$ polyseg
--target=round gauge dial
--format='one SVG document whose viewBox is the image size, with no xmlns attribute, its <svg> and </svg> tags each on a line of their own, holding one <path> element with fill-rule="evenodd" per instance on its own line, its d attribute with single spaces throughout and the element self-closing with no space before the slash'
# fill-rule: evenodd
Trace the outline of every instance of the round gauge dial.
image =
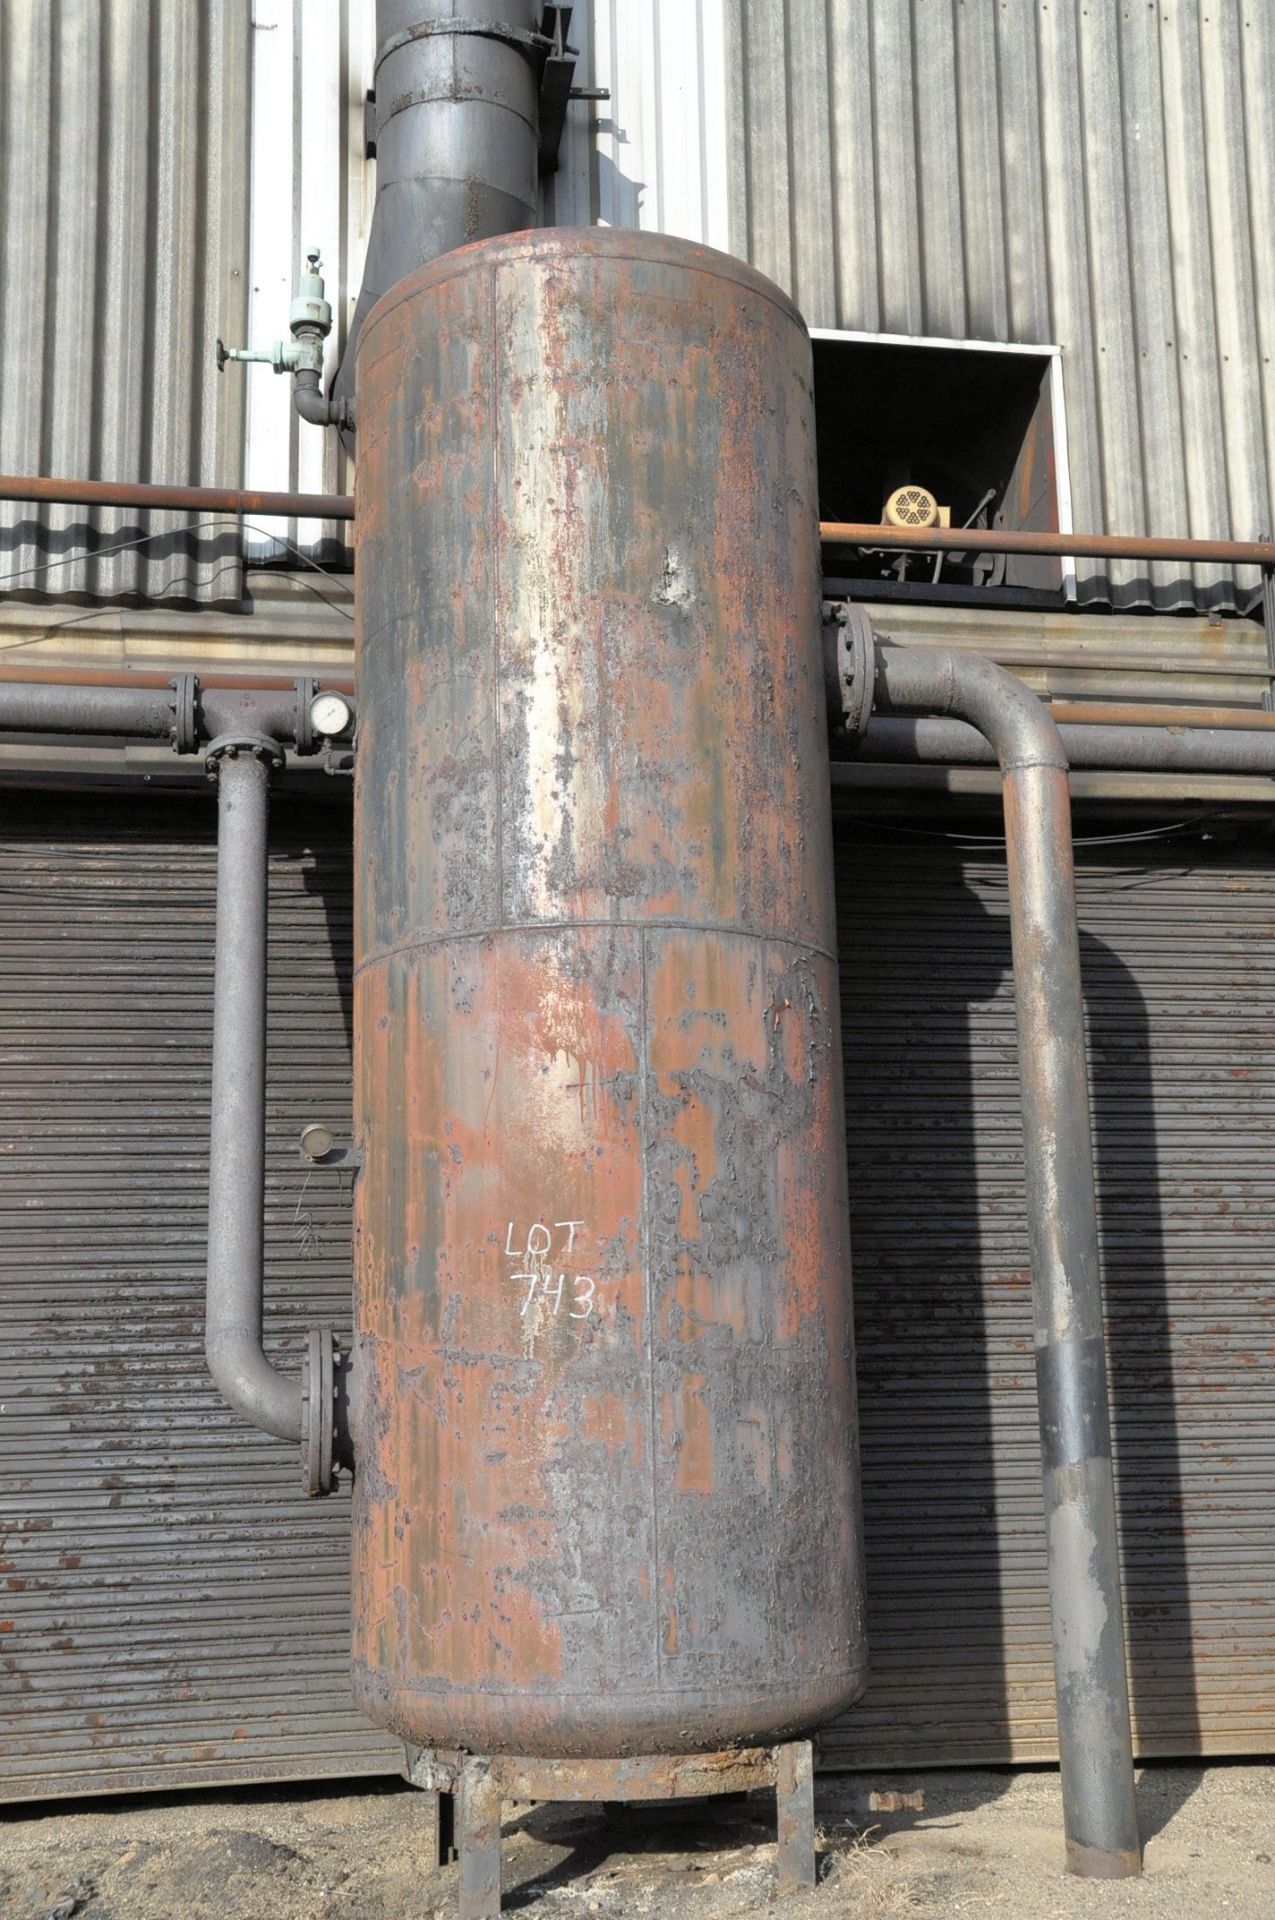
<svg viewBox="0 0 1275 1920">
<path fill-rule="evenodd" d="M 313 729 L 317 734 L 327 737 L 335 737 L 346 731 L 351 721 L 351 710 L 347 701 L 338 692 L 319 692 L 310 703 L 310 718 Z"/>
</svg>

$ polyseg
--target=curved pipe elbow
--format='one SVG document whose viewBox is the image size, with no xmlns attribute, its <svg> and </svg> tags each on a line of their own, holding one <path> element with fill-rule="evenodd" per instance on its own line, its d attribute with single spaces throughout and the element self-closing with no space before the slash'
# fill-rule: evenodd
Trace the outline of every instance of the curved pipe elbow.
<svg viewBox="0 0 1275 1920">
<path fill-rule="evenodd" d="M 262 1350 L 263 1306 L 268 789 L 278 749 L 259 736 L 226 736 L 210 750 L 209 763 L 218 780 L 218 848 L 209 1185 L 206 1352 L 214 1382 L 232 1409 L 275 1437 L 300 1441 L 303 1427 L 303 1384 L 276 1371 Z"/>
<path fill-rule="evenodd" d="M 215 1326 L 210 1318 L 207 1328 L 205 1350 L 208 1368 L 215 1385 L 230 1408 L 249 1423 L 280 1439 L 299 1442 L 304 1435 L 303 1391 L 301 1379 L 284 1376 L 272 1366 L 261 1347 L 258 1332 L 245 1326 Z"/>
<path fill-rule="evenodd" d="M 1069 764 L 1062 736 L 1041 701 L 1020 678 L 990 660 L 945 649 L 891 647 L 878 643 L 876 650 L 874 710 L 884 713 L 919 713 L 957 717 L 974 726 L 993 746 L 1003 773 L 1037 765 L 1067 773 Z"/>
<path fill-rule="evenodd" d="M 308 423 L 321 427 L 335 426 L 347 433 L 354 428 L 353 404 L 346 398 L 329 399 L 322 393 L 319 374 L 309 369 L 302 369 L 294 375 L 293 402 L 297 415 Z"/>
</svg>

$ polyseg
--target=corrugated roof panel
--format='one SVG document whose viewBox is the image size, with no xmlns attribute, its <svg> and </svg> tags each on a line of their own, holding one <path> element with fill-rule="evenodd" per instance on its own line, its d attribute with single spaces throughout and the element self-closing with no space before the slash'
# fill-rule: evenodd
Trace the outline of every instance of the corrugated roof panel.
<svg viewBox="0 0 1275 1920">
<path fill-rule="evenodd" d="M 1205 7 L 1193 0 L 1129 7 L 970 4 L 951 0 L 725 0 L 731 246 L 791 290 L 812 326 L 1063 346 L 1074 524 L 1087 530 L 1256 539 L 1271 531 L 1275 447 L 1275 384 L 1269 352 L 1275 294 L 1275 240 L 1261 214 L 1275 190 L 1275 22 L 1271 8 Z M 1157 605 L 1249 603 L 1258 583 L 1254 573 L 1163 565 L 1149 570 Z M 1080 563 L 1081 598 L 1145 599 L 1146 570 Z"/>
<path fill-rule="evenodd" d="M 242 476 L 243 394 L 238 384 L 217 377 L 213 352 L 216 336 L 240 337 L 246 308 L 250 36 L 248 0 L 59 0 L 0 0 L 0 180 L 0 321 L 6 376 L 0 387 L 0 466 L 17 473 L 232 485 Z M 184 515 L 0 505 L 0 590 L 236 602 L 243 574 L 235 526 Z"/>
</svg>

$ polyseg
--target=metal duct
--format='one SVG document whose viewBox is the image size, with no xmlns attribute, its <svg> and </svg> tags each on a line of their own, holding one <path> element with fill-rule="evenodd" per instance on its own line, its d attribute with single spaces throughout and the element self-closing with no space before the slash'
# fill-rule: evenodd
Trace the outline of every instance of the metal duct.
<svg viewBox="0 0 1275 1920">
<path fill-rule="evenodd" d="M 375 84 L 377 195 L 363 281 L 347 345 L 332 391 L 335 399 L 353 398 L 357 338 L 365 316 L 378 299 L 407 274 L 454 247 L 535 225 L 537 208 L 539 56 L 545 42 L 537 30 L 540 9 L 534 0 L 378 0 Z"/>
</svg>

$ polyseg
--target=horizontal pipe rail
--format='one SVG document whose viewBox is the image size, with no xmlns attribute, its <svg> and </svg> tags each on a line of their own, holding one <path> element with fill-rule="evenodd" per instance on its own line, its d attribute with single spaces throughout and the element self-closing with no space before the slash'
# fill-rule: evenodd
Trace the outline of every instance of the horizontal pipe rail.
<svg viewBox="0 0 1275 1920">
<path fill-rule="evenodd" d="M 1219 563 L 1275 567 L 1275 541 L 1206 540 L 1159 537 L 962 528 L 905 529 L 869 523 L 820 522 L 820 537 L 825 546 L 847 546 L 894 550 L 1015 554 L 1054 558 L 1083 557 L 1130 561 L 1178 561 L 1190 564 Z"/>
<path fill-rule="evenodd" d="M 962 528 L 903 529 L 869 523 L 820 522 L 823 545 L 886 548 L 893 550 L 994 552 L 1062 558 L 1073 557 L 1275 566 L 1275 541 L 1204 540 L 1163 537 Z M 172 485 L 150 483 L 0 475 L 0 500 L 50 504 L 259 514 L 350 521 L 355 517 L 355 496 Z"/>
<path fill-rule="evenodd" d="M 0 475 L 0 500 L 66 505 L 168 510 L 346 520 L 354 519 L 354 496 L 98 480 L 80 480 Z"/>
<path fill-rule="evenodd" d="M 1275 732 L 1130 726 L 1064 725 L 1058 728 L 1072 769 L 1205 774 L 1218 773 L 1275 777 Z M 862 734 L 852 757 L 856 760 L 892 764 L 993 765 L 997 757 L 989 742 L 976 728 L 956 719 L 873 717 Z"/>
<path fill-rule="evenodd" d="M 4 698 L 4 688 L 11 684 L 95 688 L 171 688 L 174 675 L 173 669 L 139 669 L 118 663 L 105 667 L 96 667 L 35 664 L 25 655 L 23 665 L 0 665 L 0 698 Z M 205 672 L 201 669 L 197 676 L 201 691 L 260 693 L 286 692 L 295 689 L 297 675 L 261 675 L 242 670 Z M 330 673 L 325 667 L 308 670 L 325 691 L 336 691 L 348 696 L 354 693 L 353 676 Z"/>
<path fill-rule="evenodd" d="M 162 681 L 140 676 L 126 684 L 60 680 L 0 680 L 0 732 L 173 741 L 179 744 L 172 676 Z M 245 731 L 283 742 L 296 741 L 302 751 L 314 751 L 315 741 L 309 730 L 298 682 L 213 685 L 199 678 L 182 751 L 195 752 L 197 743 L 233 731 Z M 353 695 L 343 695 L 353 713 Z M 333 691 L 332 683 L 324 681 L 324 691 Z"/>
<path fill-rule="evenodd" d="M 1275 733 L 1275 714 L 1258 708 L 1157 703 L 1070 700 L 1042 695 L 1050 715 L 1060 727 L 1071 724 L 1185 729 L 1220 728 L 1255 732 L 1269 730 Z M 4 702 L 8 685 L 130 689 L 170 689 L 173 676 L 171 670 L 34 664 L 17 665 L 0 664 L 0 705 Z M 199 671 L 200 692 L 258 694 L 292 691 L 296 676 Z M 356 684 L 350 674 L 334 674 L 325 668 L 313 670 L 323 689 L 353 696 Z"/>
<path fill-rule="evenodd" d="M 1050 715 L 1058 725 L 1135 726 L 1150 728 L 1243 730 L 1254 732 L 1275 731 L 1275 714 L 1256 707 L 1241 707 L 1157 704 L 1151 702 L 1070 700 L 1043 695 Z"/>
<path fill-rule="evenodd" d="M 1158 725 L 1110 723 L 1102 708 L 1067 708 L 1060 703 L 1050 716 L 1066 710 L 1102 712 L 1102 721 L 1060 726 L 1070 763 L 1079 769 L 1275 777 L 1275 725 L 1192 727 L 1169 722 L 1177 709 L 1157 709 Z M 143 740 L 171 739 L 174 720 L 169 681 L 147 673 L 122 684 L 102 683 L 98 677 L 68 683 L 60 679 L 0 682 L 0 732 Z M 957 719 L 877 717 L 872 718 L 852 755 L 859 762 L 908 765 L 992 765 L 996 757 L 981 732 Z M 295 689 L 289 682 L 213 686 L 200 681 L 195 732 L 202 741 L 227 732 L 247 730 L 286 742 L 294 739 L 298 720 Z M 1110 709 L 1113 714 L 1139 711 L 1134 707 Z"/>
</svg>

